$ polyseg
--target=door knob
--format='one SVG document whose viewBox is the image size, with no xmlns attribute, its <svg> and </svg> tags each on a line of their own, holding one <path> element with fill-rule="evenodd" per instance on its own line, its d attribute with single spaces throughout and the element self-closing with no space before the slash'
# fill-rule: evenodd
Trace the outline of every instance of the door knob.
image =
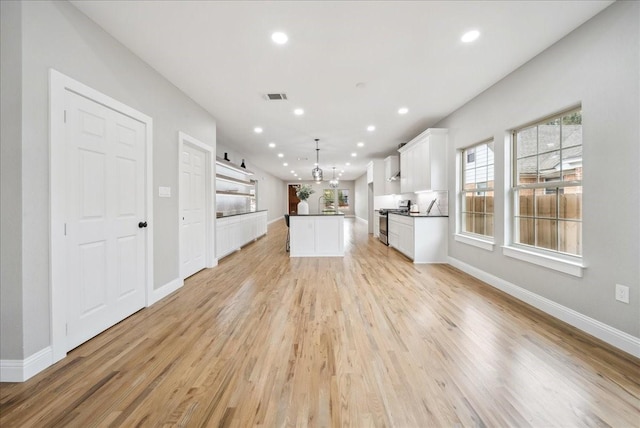
<svg viewBox="0 0 640 428">
<path fill-rule="evenodd" d="M 139 228 L 145 228 L 147 227 L 147 223 L 146 221 L 144 222 L 139 222 L 138 225 Z"/>
</svg>

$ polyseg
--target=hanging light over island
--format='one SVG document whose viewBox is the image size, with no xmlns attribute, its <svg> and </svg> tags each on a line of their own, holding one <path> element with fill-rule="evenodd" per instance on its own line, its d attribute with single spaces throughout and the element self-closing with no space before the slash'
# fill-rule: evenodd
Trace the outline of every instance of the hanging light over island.
<svg viewBox="0 0 640 428">
<path fill-rule="evenodd" d="M 323 172 L 321 168 L 320 170 L 319 163 L 319 150 L 318 143 L 319 139 L 315 139 L 316 145 L 316 163 L 315 167 L 312 171 L 312 176 L 314 181 L 318 184 L 322 182 L 323 178 Z"/>
</svg>

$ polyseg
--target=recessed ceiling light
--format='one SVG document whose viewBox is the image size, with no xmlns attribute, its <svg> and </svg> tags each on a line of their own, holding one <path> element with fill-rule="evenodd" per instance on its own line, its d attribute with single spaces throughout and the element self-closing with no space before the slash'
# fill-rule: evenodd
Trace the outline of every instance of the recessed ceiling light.
<svg viewBox="0 0 640 428">
<path fill-rule="evenodd" d="M 288 164 L 289 163 L 285 162 L 284 161 L 283 166 L 288 166 Z"/>
<path fill-rule="evenodd" d="M 480 32 L 476 30 L 472 30 L 467 32 L 461 37 L 461 41 L 465 43 L 469 43 L 474 41 L 479 38 Z"/>
<path fill-rule="evenodd" d="M 366 130 L 370 132 L 375 131 L 376 128 L 374 127 L 376 126 L 370 125 L 366 128 L 368 129 Z"/>
<path fill-rule="evenodd" d="M 358 142 L 357 145 L 358 147 L 362 147 L 364 146 L 364 142 Z"/>
<path fill-rule="evenodd" d="M 355 152 L 351 153 L 352 158 L 353 157 L 356 157 L 358 155 L 356 154 L 358 153 Z"/>
<path fill-rule="evenodd" d="M 271 148 L 275 148 L 276 146 L 276 144 L 272 142 L 267 145 Z"/>
<path fill-rule="evenodd" d="M 351 164 L 348 162 L 345 163 L 346 166 L 350 166 Z"/>
<path fill-rule="evenodd" d="M 342 176 L 342 173 L 339 173 L 339 176 Z"/>
<path fill-rule="evenodd" d="M 280 158 L 284 157 L 283 153 L 278 153 L 277 157 L 278 156 Z"/>
<path fill-rule="evenodd" d="M 288 37 L 285 33 L 281 32 L 274 32 L 271 36 L 273 42 L 277 44 L 282 44 L 280 45 L 287 43 L 288 39 Z"/>
<path fill-rule="evenodd" d="M 407 109 L 409 108 L 403 107 L 398 109 L 398 114 L 402 115 L 407 114 L 409 110 Z"/>
<path fill-rule="evenodd" d="M 293 174 L 295 174 L 295 170 L 293 170 L 289 171 Z"/>
<path fill-rule="evenodd" d="M 255 133 L 259 133 L 258 134 L 263 132 L 263 129 L 260 127 L 255 127 L 254 130 Z"/>
<path fill-rule="evenodd" d="M 346 171 L 342 170 L 341 169 L 341 173 L 344 173 Z"/>
<path fill-rule="evenodd" d="M 304 114 L 304 110 L 301 108 L 297 108 L 294 110 L 294 114 L 299 116 Z"/>
</svg>

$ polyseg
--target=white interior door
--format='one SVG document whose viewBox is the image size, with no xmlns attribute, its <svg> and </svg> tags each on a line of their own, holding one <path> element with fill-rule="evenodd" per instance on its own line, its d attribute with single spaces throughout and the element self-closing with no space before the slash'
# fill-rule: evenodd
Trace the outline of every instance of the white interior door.
<svg viewBox="0 0 640 428">
<path fill-rule="evenodd" d="M 206 199 L 206 166 L 205 161 L 206 155 L 204 151 L 196 147 L 184 143 L 180 154 L 181 170 L 180 184 L 181 212 L 181 275 L 183 279 L 205 268 L 206 250 L 206 215 L 205 211 Z"/>
<path fill-rule="evenodd" d="M 67 310 L 67 349 L 72 349 L 142 308 L 146 300 L 146 214 L 145 210 L 146 188 L 145 176 L 146 124 L 67 90 L 65 97 L 66 123 L 66 228 Z"/>
</svg>

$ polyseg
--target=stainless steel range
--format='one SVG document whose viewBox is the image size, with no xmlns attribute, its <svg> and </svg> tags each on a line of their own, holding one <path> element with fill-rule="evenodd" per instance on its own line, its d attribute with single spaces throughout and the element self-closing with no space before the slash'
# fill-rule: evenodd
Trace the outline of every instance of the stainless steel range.
<svg viewBox="0 0 640 428">
<path fill-rule="evenodd" d="M 388 245 L 388 212 L 401 213 L 408 213 L 411 205 L 411 200 L 400 200 L 399 204 L 397 209 L 380 209 L 379 212 L 380 219 L 379 226 L 379 240 L 386 245 Z"/>
</svg>

